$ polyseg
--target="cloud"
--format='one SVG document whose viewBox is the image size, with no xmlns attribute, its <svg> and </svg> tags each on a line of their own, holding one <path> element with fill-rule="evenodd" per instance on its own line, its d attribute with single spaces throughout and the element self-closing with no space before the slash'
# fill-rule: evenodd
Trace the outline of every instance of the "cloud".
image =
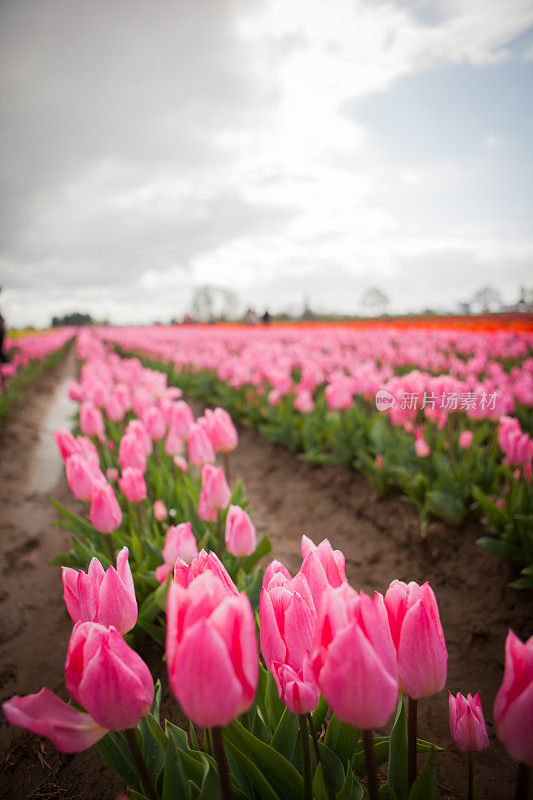
<svg viewBox="0 0 533 800">
<path fill-rule="evenodd" d="M 409 258 L 434 256 L 432 241 L 469 258 L 473 267 L 484 263 L 488 235 L 475 237 L 453 218 L 454 199 L 480 180 L 479 164 L 466 169 L 442 158 L 429 164 L 385 164 L 373 128 L 345 110 L 350 100 L 391 92 L 400 79 L 455 62 L 488 68 L 511 59 L 514 40 L 533 23 L 530 0 L 397 0 L 265 0 L 254 4 L 240 0 L 210 0 L 207 5 L 185 0 L 169 3 L 159 0 L 81 0 L 5 0 L 0 6 L 0 180 L 5 210 L 0 226 L 4 315 L 16 322 L 41 321 L 76 307 L 127 322 L 185 312 L 195 286 L 207 282 L 239 290 L 244 301 L 260 303 L 262 291 L 273 309 L 304 293 L 306 281 L 331 309 L 340 304 L 365 273 L 380 279 L 417 267 Z M 495 149 L 507 135 L 505 130 L 487 135 L 485 149 Z M 501 239 L 492 250 L 507 258 Z M 528 249 L 528 241 L 520 234 L 516 247 Z M 338 285 L 327 279 L 333 269 Z"/>
</svg>

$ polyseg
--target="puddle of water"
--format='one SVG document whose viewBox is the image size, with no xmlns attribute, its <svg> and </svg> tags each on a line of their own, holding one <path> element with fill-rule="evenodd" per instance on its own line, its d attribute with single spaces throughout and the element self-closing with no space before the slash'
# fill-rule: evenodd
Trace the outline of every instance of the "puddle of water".
<svg viewBox="0 0 533 800">
<path fill-rule="evenodd" d="M 29 488 L 30 492 L 46 493 L 52 490 L 60 478 L 63 470 L 63 462 L 54 439 L 54 434 L 57 428 L 72 427 L 71 417 L 76 410 L 77 404 L 68 397 L 69 376 L 58 386 L 43 423 L 40 440 L 35 453 L 34 465 Z"/>
</svg>

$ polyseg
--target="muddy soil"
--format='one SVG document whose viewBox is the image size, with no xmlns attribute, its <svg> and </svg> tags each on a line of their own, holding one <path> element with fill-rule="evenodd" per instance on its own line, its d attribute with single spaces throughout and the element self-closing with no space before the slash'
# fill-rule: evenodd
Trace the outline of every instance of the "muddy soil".
<svg viewBox="0 0 533 800">
<path fill-rule="evenodd" d="M 449 652 L 448 687 L 455 693 L 480 690 L 492 746 L 476 760 L 479 783 L 486 800 L 512 799 L 515 769 L 494 736 L 491 708 L 503 674 L 505 636 L 510 626 L 524 640 L 531 632 L 531 596 L 506 588 L 513 575 L 509 566 L 478 549 L 474 543 L 482 531 L 479 525 L 468 524 L 456 530 L 440 523 L 431 525 L 427 539 L 421 541 L 416 512 L 396 495 L 380 500 L 364 478 L 344 468 L 318 467 L 301 461 L 281 447 L 268 444 L 254 431 L 243 429 L 237 451 L 231 456 L 232 474 L 243 476 L 251 501 L 252 514 L 259 534 L 269 533 L 275 555 L 294 572 L 301 564 L 299 541 L 304 532 L 317 542 L 326 537 L 346 554 L 348 579 L 356 589 L 384 592 L 392 578 L 430 582 L 436 592 Z M 64 400 L 65 381 L 74 374 L 76 366 L 73 351 L 64 362 L 36 381 L 0 436 L 0 698 L 39 691 L 44 684 L 66 699 L 64 684 L 64 658 L 72 624 L 63 605 L 60 569 L 46 564 L 49 557 L 69 546 L 69 534 L 52 524 L 55 512 L 48 499 L 50 494 L 75 511 L 78 505 L 71 495 L 50 439 L 55 427 L 64 424 L 68 408 Z M 18 799 L 49 798 L 115 798 L 124 788 L 119 779 L 103 765 L 95 749 L 69 757 L 58 753 L 50 742 L 8 725 L 0 716 L 0 797 Z M 437 760 L 441 798 L 466 797 L 466 761 L 452 744 L 448 726 L 447 691 L 420 703 L 419 735 L 445 748 Z M 147 643 L 141 654 L 164 682 L 165 671 L 158 648 Z M 179 713 L 165 685 L 162 713 L 180 725 Z"/>
</svg>

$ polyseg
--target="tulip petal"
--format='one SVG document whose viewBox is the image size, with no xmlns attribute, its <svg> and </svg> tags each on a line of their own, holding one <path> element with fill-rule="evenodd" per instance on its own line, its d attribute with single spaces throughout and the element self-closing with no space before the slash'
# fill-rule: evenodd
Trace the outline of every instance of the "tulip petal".
<svg viewBox="0 0 533 800">
<path fill-rule="evenodd" d="M 122 635 L 131 630 L 136 625 L 138 610 L 136 599 L 129 591 L 114 568 L 110 566 L 106 571 L 104 578 L 100 587 L 98 603 L 98 621 L 107 626 L 114 626 Z"/>
<path fill-rule="evenodd" d="M 224 726 L 237 715 L 242 694 L 242 688 L 233 668 L 226 645 L 218 631 L 211 627 L 207 621 L 202 619 L 186 631 L 178 651 L 178 655 L 175 665 L 169 664 L 169 677 L 172 688 L 186 714 L 197 724 L 203 727 Z"/>
<path fill-rule="evenodd" d="M 409 694 L 412 698 L 417 699 L 428 696 L 441 690 L 445 684 L 447 672 L 447 652 L 441 643 L 440 637 L 435 629 L 422 600 L 418 600 L 406 613 L 401 630 L 398 652 L 398 666 L 401 688 Z"/>
<path fill-rule="evenodd" d="M 43 688 L 39 693 L 23 697 L 15 696 L 3 704 L 2 708 L 6 717 L 11 724 L 26 728 L 39 735 L 47 736 L 61 752 L 72 753 L 83 751 L 105 736 L 108 731 L 106 727 L 101 727 L 90 716 L 67 704 L 47 688 Z"/>
</svg>

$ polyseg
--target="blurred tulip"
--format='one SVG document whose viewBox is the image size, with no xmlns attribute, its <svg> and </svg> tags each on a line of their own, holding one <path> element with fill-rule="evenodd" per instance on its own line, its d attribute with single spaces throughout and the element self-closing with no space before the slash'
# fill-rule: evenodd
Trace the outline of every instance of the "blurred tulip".
<svg viewBox="0 0 533 800">
<path fill-rule="evenodd" d="M 138 502 L 146 498 L 147 494 L 147 489 L 142 470 L 131 467 L 127 467 L 122 471 L 122 475 L 118 481 L 120 489 L 130 502 Z"/>
<path fill-rule="evenodd" d="M 130 433 L 125 433 L 120 440 L 118 457 L 120 468 L 124 470 L 129 467 L 145 471 L 147 462 L 145 449 L 143 443 L 134 435 Z"/>
<path fill-rule="evenodd" d="M 100 533 L 111 533 L 121 525 L 122 521 L 122 514 L 120 506 L 117 500 L 112 486 L 108 484 L 104 484 L 97 482 L 93 484 L 93 492 L 91 497 L 90 514 L 90 518 L 93 525 Z"/>
<path fill-rule="evenodd" d="M 459 438 L 458 442 L 460 447 L 463 449 L 468 449 L 471 445 L 474 435 L 472 431 L 468 430 L 464 430 L 459 434 Z"/>
<path fill-rule="evenodd" d="M 533 635 L 523 644 L 513 631 L 509 630 L 505 644 L 505 665 L 503 681 L 494 702 L 494 722 L 498 738 L 504 743 L 511 758 L 533 768 Z"/>
<path fill-rule="evenodd" d="M 243 557 L 248 556 L 255 552 L 257 541 L 255 528 L 247 512 L 238 506 L 234 505 L 230 505 L 226 516 L 225 535 L 225 542 L 227 550 L 233 555 L 239 557 Z"/>
<path fill-rule="evenodd" d="M 153 512 L 154 518 L 158 521 L 162 521 L 166 519 L 168 515 L 167 509 L 164 503 L 160 500 L 156 500 L 153 505 Z"/>
<path fill-rule="evenodd" d="M 168 575 L 174 568 L 177 559 L 179 558 L 188 565 L 198 556 L 197 543 L 190 522 L 185 522 L 175 526 L 170 526 L 166 534 L 165 543 L 163 549 L 164 564 L 157 567 L 155 571 L 156 577 L 160 583 L 165 581 Z"/>
<path fill-rule="evenodd" d="M 92 459 L 87 459 L 80 455 L 75 454 L 67 458 L 66 463 L 66 474 L 68 483 L 72 492 L 77 499 L 88 502 L 91 498 L 94 484 L 97 480 L 105 485 L 106 480 L 98 464 Z"/>
<path fill-rule="evenodd" d="M 85 435 L 94 436 L 101 440 L 103 440 L 105 433 L 105 427 L 102 415 L 99 409 L 90 402 L 83 402 L 80 407 L 79 416 L 80 428 Z"/>
<path fill-rule="evenodd" d="M 213 464 L 215 460 L 215 452 L 208 436 L 201 426 L 196 423 L 190 429 L 188 444 L 188 451 L 189 461 L 196 465 Z"/>
</svg>

